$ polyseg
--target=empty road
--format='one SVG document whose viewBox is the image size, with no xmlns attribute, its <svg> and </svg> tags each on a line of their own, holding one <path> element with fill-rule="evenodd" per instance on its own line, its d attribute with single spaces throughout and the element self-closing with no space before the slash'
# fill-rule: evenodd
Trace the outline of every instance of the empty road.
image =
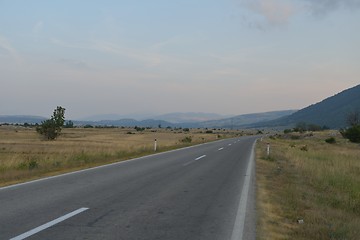
<svg viewBox="0 0 360 240">
<path fill-rule="evenodd" d="M 0 188 L 0 239 L 103 239 L 182 239 L 186 240 L 195 239 L 218 240 L 255 239 L 255 219 L 252 213 L 254 198 L 252 187 L 253 183 L 250 176 L 254 168 L 253 159 L 253 149 L 256 138 L 255 136 L 224 140 L 123 162 L 8 187 Z"/>
</svg>

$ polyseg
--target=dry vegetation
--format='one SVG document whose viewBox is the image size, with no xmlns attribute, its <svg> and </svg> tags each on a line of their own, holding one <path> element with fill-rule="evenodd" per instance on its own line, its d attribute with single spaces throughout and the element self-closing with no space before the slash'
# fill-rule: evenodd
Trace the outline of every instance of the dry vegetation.
<svg viewBox="0 0 360 240">
<path fill-rule="evenodd" d="M 175 130 L 171 129 L 149 129 L 139 132 L 132 128 L 79 128 L 63 129 L 62 135 L 55 141 L 49 141 L 45 140 L 36 132 L 34 128 L 28 128 L 17 126 L 0 126 L 0 186 L 6 185 L 31 179 L 51 175 L 113 162 L 141 156 L 154 153 L 154 139 L 157 139 L 158 152 L 215 140 L 219 138 L 232 137 L 241 133 L 234 131 L 230 132 L 222 130 L 209 134 L 202 130 L 191 130 L 187 132 L 180 129 Z M 187 137 L 191 137 L 191 143 L 182 140 Z"/>
<path fill-rule="evenodd" d="M 258 230 L 258 239 L 359 239 L 360 233 L 360 146 L 343 139 L 338 133 L 335 137 L 336 143 L 332 144 L 326 143 L 325 139 L 335 136 L 336 132 L 323 132 L 323 133 L 296 135 L 283 135 L 264 140 L 258 144 L 257 153 L 257 202 L 259 211 Z M 266 142 L 271 144 L 271 152 L 268 158 L 266 154 Z"/>
</svg>

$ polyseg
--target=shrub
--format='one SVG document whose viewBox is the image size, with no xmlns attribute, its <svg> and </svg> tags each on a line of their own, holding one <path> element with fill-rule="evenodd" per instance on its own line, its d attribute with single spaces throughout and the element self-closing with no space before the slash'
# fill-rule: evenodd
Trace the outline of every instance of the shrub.
<svg viewBox="0 0 360 240">
<path fill-rule="evenodd" d="M 211 130 L 207 130 L 205 133 L 210 134 L 214 132 Z"/>
<path fill-rule="evenodd" d="M 336 142 L 336 141 L 334 137 L 330 137 L 330 138 L 325 139 L 325 142 L 331 144 L 337 143 Z"/>
<path fill-rule="evenodd" d="M 352 142 L 356 143 L 360 143 L 360 125 L 356 125 L 351 127 L 346 129 L 347 130 L 341 130 L 340 133 L 341 133 L 343 137 L 348 139 Z"/>
<path fill-rule="evenodd" d="M 305 145 L 301 147 L 300 150 L 303 151 L 308 151 L 308 149 L 307 145 Z"/>
<path fill-rule="evenodd" d="M 192 141 L 192 137 L 190 136 L 188 136 L 180 140 L 182 143 L 191 143 Z"/>
<path fill-rule="evenodd" d="M 134 129 L 137 131 L 143 131 L 146 129 L 143 127 L 138 127 L 136 125 Z"/>
<path fill-rule="evenodd" d="M 31 160 L 28 164 L 28 166 L 29 170 L 30 170 L 34 169 L 38 167 L 38 164 L 36 160 Z"/>
<path fill-rule="evenodd" d="M 292 130 L 290 129 L 285 129 L 284 132 L 284 134 L 287 134 L 292 132 Z"/>
</svg>

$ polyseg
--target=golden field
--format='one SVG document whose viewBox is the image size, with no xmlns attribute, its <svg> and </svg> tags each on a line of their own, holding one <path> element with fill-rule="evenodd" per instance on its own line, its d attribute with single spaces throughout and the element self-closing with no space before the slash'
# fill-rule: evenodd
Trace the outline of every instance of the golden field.
<svg viewBox="0 0 360 240">
<path fill-rule="evenodd" d="M 257 197 L 258 219 L 258 239 L 359 239 L 360 233 L 360 145 L 352 143 L 345 139 L 336 131 L 327 131 L 329 132 L 282 135 L 265 139 L 257 144 Z M 330 144 L 324 141 L 330 137 L 336 138 L 336 143 Z M 268 157 L 266 151 L 267 141 L 271 147 L 270 156 Z"/>
<path fill-rule="evenodd" d="M 154 139 L 157 139 L 157 152 L 163 151 L 216 140 L 220 138 L 234 137 L 240 135 L 241 131 L 233 131 L 217 130 L 212 133 L 205 133 L 206 130 L 202 129 L 191 130 L 187 132 L 180 129 L 148 129 L 139 132 L 132 128 L 64 128 L 59 138 L 54 141 L 50 141 L 46 140 L 36 132 L 35 128 L 27 128 L 19 126 L 0 126 L 0 186 L 6 185 L 45 176 L 52 175 L 75 170 L 123 160 L 146 155 L 154 153 Z M 191 143 L 182 141 L 186 137 L 192 137 Z"/>
</svg>

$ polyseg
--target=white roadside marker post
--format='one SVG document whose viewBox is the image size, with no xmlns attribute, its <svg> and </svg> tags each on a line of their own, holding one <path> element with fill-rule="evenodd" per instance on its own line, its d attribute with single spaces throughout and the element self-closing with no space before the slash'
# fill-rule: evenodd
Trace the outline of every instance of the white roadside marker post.
<svg viewBox="0 0 360 240">
<path fill-rule="evenodd" d="M 269 157 L 270 153 L 270 143 L 267 143 L 267 157 Z"/>
<path fill-rule="evenodd" d="M 156 152 L 157 148 L 157 139 L 155 139 L 154 144 L 154 152 Z"/>
</svg>

